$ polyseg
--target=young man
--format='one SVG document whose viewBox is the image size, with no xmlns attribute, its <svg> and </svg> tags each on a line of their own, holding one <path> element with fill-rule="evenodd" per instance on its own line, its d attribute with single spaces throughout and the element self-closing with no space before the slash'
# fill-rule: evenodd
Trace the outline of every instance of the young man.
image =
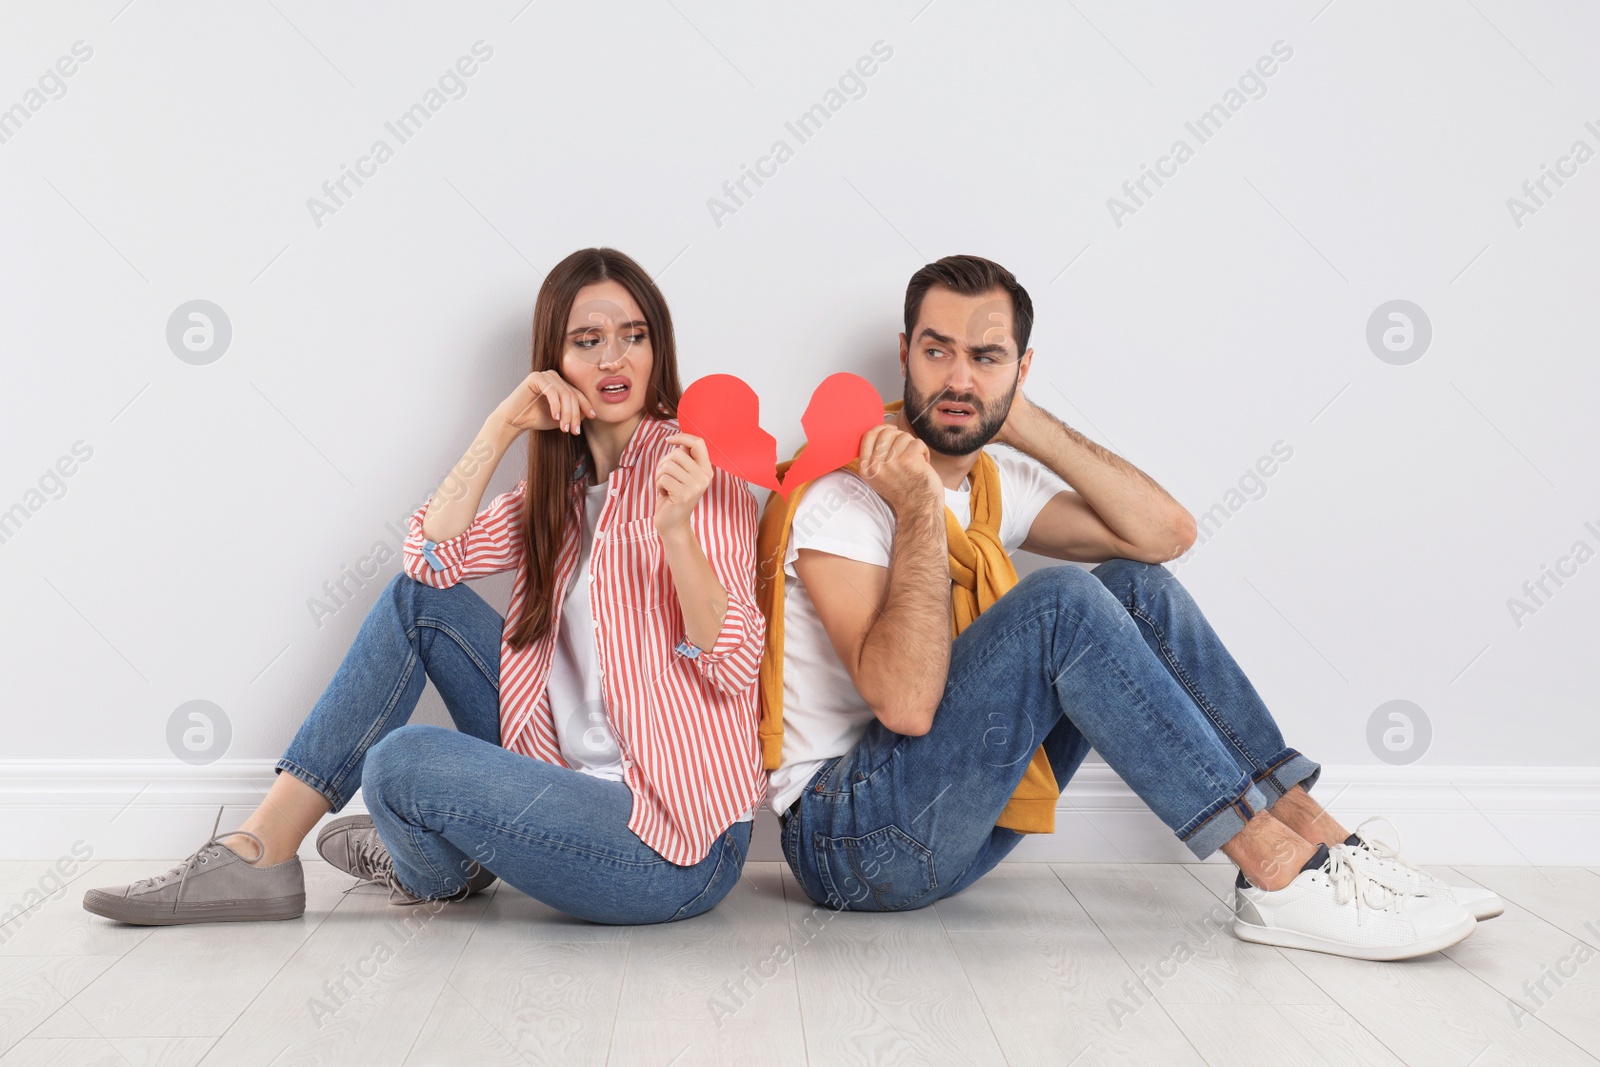
<svg viewBox="0 0 1600 1067">
<path fill-rule="evenodd" d="M 951 256 L 920 269 L 908 284 L 900 346 L 904 399 L 885 406 L 894 419 L 864 435 L 858 459 L 783 501 L 774 493 L 761 522 L 761 596 L 771 622 L 763 671 L 763 744 L 787 859 L 805 893 L 821 904 L 853 910 L 915 909 L 970 886 L 1015 847 L 1023 832 L 1050 832 L 1059 792 L 1093 746 L 1199 859 L 1221 849 L 1238 867 L 1234 931 L 1242 939 L 1371 959 L 1401 959 L 1446 948 L 1504 907 L 1490 892 L 1449 887 L 1334 821 L 1308 794 L 1322 768 L 1285 743 L 1271 714 L 1185 589 L 1161 563 L 1186 551 L 1196 535 L 1192 516 L 1147 475 L 1033 405 L 1020 391 L 1031 366 L 1032 301 L 1008 270 L 980 257 Z M 1009 553 L 1018 548 L 1098 567 L 1051 566 L 1018 581 Z"/>
</svg>

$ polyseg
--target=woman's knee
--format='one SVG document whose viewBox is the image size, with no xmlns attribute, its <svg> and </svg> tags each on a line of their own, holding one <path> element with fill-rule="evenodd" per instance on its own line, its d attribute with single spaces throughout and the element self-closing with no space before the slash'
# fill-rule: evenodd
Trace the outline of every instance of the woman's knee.
<svg viewBox="0 0 1600 1067">
<path fill-rule="evenodd" d="M 385 596 L 394 606 L 400 618 L 409 624 L 425 613 L 434 617 L 442 617 L 453 611 L 462 611 L 473 600 L 481 600 L 467 584 L 460 582 L 446 588 L 438 588 L 418 580 L 403 572 L 393 576 L 383 591 Z"/>
<path fill-rule="evenodd" d="M 408 723 L 395 728 L 370 747 L 365 754 L 362 771 L 362 791 L 369 796 L 383 795 L 392 798 L 397 797 L 410 781 L 430 773 L 430 765 L 451 736 L 459 736 L 456 731 L 429 724 Z"/>
</svg>

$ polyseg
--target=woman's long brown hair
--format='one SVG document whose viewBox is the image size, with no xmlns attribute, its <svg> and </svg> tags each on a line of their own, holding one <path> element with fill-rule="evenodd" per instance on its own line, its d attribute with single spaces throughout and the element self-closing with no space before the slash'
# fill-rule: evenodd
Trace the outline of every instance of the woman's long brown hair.
<svg viewBox="0 0 1600 1067">
<path fill-rule="evenodd" d="M 539 290 L 534 308 L 530 370 L 562 370 L 568 319 L 578 291 L 589 285 L 612 279 L 628 290 L 645 317 L 653 358 L 643 418 L 675 419 L 681 393 L 671 318 L 663 295 L 646 272 L 633 259 L 611 248 L 587 248 L 569 255 L 551 270 Z M 509 643 L 518 651 L 545 634 L 559 617 L 553 598 L 557 557 L 568 524 L 580 521 L 570 493 L 573 476 L 588 451 L 586 434 L 574 435 L 556 430 L 529 433 L 527 486 L 522 513 L 522 536 L 528 583 L 522 603 L 524 608 Z"/>
</svg>

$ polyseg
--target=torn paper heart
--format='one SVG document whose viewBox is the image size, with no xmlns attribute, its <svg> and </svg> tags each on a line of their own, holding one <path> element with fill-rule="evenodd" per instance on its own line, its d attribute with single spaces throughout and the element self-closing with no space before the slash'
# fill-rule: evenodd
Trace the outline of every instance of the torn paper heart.
<svg viewBox="0 0 1600 1067">
<path fill-rule="evenodd" d="M 717 374 L 701 377 L 685 390 L 678 404 L 678 420 L 683 431 L 705 439 L 712 464 L 744 480 L 778 492 L 785 499 L 798 486 L 841 467 L 858 456 L 861 438 L 868 429 L 884 421 L 884 405 L 875 388 L 866 379 L 844 371 L 829 376 L 815 389 L 801 421 L 807 443 L 779 481 L 777 473 L 777 447 L 775 438 L 759 426 L 759 398 L 749 385 L 735 375 Z"/>
</svg>

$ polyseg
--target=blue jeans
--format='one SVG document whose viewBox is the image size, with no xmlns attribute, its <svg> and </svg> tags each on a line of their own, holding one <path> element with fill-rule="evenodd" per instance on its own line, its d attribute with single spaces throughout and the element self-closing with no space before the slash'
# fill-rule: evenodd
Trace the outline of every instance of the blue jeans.
<svg viewBox="0 0 1600 1067">
<path fill-rule="evenodd" d="M 929 731 L 922 736 L 900 736 L 873 719 L 854 749 L 821 765 L 783 825 L 784 854 L 804 892 L 816 902 L 845 910 L 888 911 L 921 907 L 970 886 L 1009 853 L 1024 835 L 995 823 L 1042 743 L 1058 784 L 1064 787 L 1092 746 L 1195 855 L 1203 860 L 1297 783 L 1310 790 L 1322 768 L 1286 745 L 1268 709 L 1182 585 L 1164 566 L 1117 558 L 1092 569 L 1057 564 L 1029 574 L 954 639 L 945 690 Z"/>
<path fill-rule="evenodd" d="M 401 574 L 385 587 L 331 682 L 276 765 L 320 793 L 339 812 L 359 786 L 403 888 L 424 900 L 447 896 L 463 888 L 474 860 L 522 892 L 564 913 L 599 923 L 643 924 L 689 918 L 715 906 L 739 880 L 748 851 L 751 822 L 732 823 L 698 865 L 678 866 L 664 859 L 628 828 L 633 796 L 628 786 L 506 750 L 500 745 L 499 690 L 502 617 L 464 583 L 439 590 Z M 424 675 L 433 680 L 457 729 L 406 723 L 423 691 Z"/>
</svg>

